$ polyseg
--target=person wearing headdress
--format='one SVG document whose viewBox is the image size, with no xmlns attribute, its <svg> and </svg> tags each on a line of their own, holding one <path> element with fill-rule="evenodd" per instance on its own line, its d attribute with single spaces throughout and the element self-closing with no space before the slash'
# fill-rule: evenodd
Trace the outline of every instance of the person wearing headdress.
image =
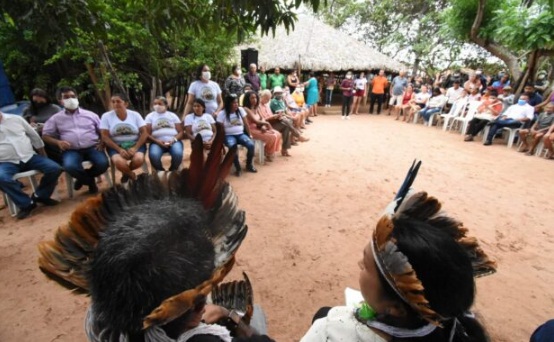
<svg viewBox="0 0 554 342">
<path fill-rule="evenodd" d="M 364 249 L 359 262 L 360 272 L 359 280 L 363 302 L 356 308 L 344 307 L 324 308 L 319 311 L 312 326 L 300 341 L 306 342 L 329 341 L 447 341 L 451 342 L 468 341 L 487 341 L 485 330 L 470 311 L 475 297 L 474 277 L 484 276 L 495 272 L 495 265 L 480 248 L 476 239 L 467 236 L 467 229 L 458 221 L 442 212 L 440 202 L 423 191 L 419 192 L 409 191 L 420 165 L 419 161 L 413 165 L 404 183 L 377 223 L 371 239 Z"/>
<path fill-rule="evenodd" d="M 193 142 L 190 167 L 182 171 L 162 172 L 150 175 L 143 174 L 126 185 L 119 185 L 81 204 L 73 213 L 68 224 L 57 229 L 54 240 L 41 242 L 39 246 L 39 267 L 43 273 L 63 286 L 76 292 L 90 295 L 91 301 L 85 320 L 85 332 L 89 341 L 164 342 L 228 342 L 234 340 L 227 328 L 211 323 L 228 315 L 237 336 L 243 337 L 242 341 L 272 341 L 266 336 L 260 336 L 242 320 L 239 313 L 215 306 L 206 306 L 206 297 L 219 282 L 226 276 L 233 266 L 236 252 L 246 235 L 245 213 L 237 208 L 237 199 L 229 184 L 225 181 L 236 153 L 236 146 L 224 156 L 223 142 L 225 136 L 222 125 L 217 126 L 218 131 L 208 156 L 205 161 L 202 137 L 198 134 Z"/>
</svg>

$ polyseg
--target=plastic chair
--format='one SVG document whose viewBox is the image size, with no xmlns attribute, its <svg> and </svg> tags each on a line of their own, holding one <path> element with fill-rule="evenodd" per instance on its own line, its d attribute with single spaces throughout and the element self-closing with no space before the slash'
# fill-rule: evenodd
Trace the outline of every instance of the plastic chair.
<svg viewBox="0 0 554 342">
<path fill-rule="evenodd" d="M 506 140 L 507 142 L 507 146 L 508 148 L 512 148 L 514 142 L 517 135 L 517 134 L 521 128 L 514 128 L 504 127 L 502 130 L 503 133 L 508 131 L 508 135 Z M 490 125 L 487 125 L 484 130 L 483 138 L 483 142 L 485 142 L 487 138 L 488 134 L 490 130 Z"/>
<path fill-rule="evenodd" d="M 441 119 L 442 117 L 443 123 L 443 131 L 447 131 L 449 127 L 449 124 L 453 123 L 453 122 L 455 118 L 460 116 L 464 112 L 467 107 L 468 103 L 468 101 L 464 99 L 461 100 L 463 101 L 457 101 L 453 103 L 451 108 L 449 112 L 445 114 L 440 114 Z"/>
<path fill-rule="evenodd" d="M 481 105 L 481 101 L 471 101 L 468 105 L 468 111 L 466 115 L 464 116 L 459 116 L 455 118 L 454 117 L 453 123 L 450 128 L 452 129 L 452 128 L 456 123 L 460 123 L 461 125 L 461 134 L 464 135 L 467 130 L 467 128 L 469 123 L 477 112 L 478 107 Z"/>
<path fill-rule="evenodd" d="M 13 180 L 17 180 L 21 178 L 28 178 L 32 188 L 34 194 L 38 185 L 37 181 L 35 176 L 41 173 L 36 170 L 31 170 L 29 171 L 23 172 L 15 174 L 12 178 Z M 19 209 L 6 193 L 2 193 L 4 201 L 9 211 L 11 216 L 14 217 L 19 213 Z"/>
<path fill-rule="evenodd" d="M 68 196 L 70 199 L 74 197 L 74 191 L 73 187 L 74 183 L 74 179 L 69 173 L 65 172 L 65 177 L 67 189 Z M 110 177 L 110 173 L 107 169 L 104 175 L 106 179 L 110 187 L 114 186 L 113 185 L 112 178 Z M 83 161 L 81 166 L 85 169 L 91 168 L 94 165 L 89 161 Z M 101 177 L 97 177 L 97 179 L 101 179 Z"/>
<path fill-rule="evenodd" d="M 253 140 L 254 142 L 255 148 L 255 152 L 258 158 L 257 158 L 260 165 L 263 165 L 265 161 L 265 144 L 263 141 L 259 140 Z M 238 145 L 239 150 L 244 149 L 244 146 L 240 145 Z"/>
</svg>

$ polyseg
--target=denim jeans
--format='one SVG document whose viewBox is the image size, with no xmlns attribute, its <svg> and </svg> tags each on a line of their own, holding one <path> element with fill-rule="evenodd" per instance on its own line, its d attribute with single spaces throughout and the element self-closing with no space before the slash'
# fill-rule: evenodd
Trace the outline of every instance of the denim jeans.
<svg viewBox="0 0 554 342">
<path fill-rule="evenodd" d="M 241 145 L 247 148 L 247 165 L 252 165 L 252 163 L 255 151 L 254 149 L 255 147 L 254 143 L 249 137 L 249 136 L 243 133 L 239 135 L 225 135 L 225 144 L 229 149 L 237 145 Z M 238 156 L 238 153 L 237 153 L 234 160 L 235 169 L 239 170 L 241 169 Z"/>
<path fill-rule="evenodd" d="M 62 155 L 63 166 L 66 172 L 81 183 L 88 186 L 94 184 L 96 177 L 104 173 L 109 166 L 108 158 L 103 150 L 101 151 L 97 150 L 95 146 L 93 146 L 88 148 L 76 150 L 68 150 L 63 152 Z M 82 161 L 88 161 L 93 164 L 91 168 L 85 170 L 82 166 Z"/>
<path fill-rule="evenodd" d="M 14 203 L 18 207 L 22 209 L 28 207 L 32 204 L 31 198 L 21 190 L 21 183 L 12 179 L 15 174 L 32 170 L 40 171 L 43 175 L 39 185 L 35 192 L 35 196 L 44 199 L 50 198 L 56 186 L 58 178 L 62 171 L 61 166 L 55 162 L 47 158 L 40 155 L 34 155 L 29 161 L 16 164 L 8 162 L 0 162 L 0 188 Z"/>
<path fill-rule="evenodd" d="M 486 141 L 491 142 L 495 136 L 498 131 L 505 127 L 514 128 L 518 128 L 522 126 L 522 122 L 519 121 L 514 119 L 497 119 L 499 120 L 492 121 L 492 127 L 491 125 Z"/>
<path fill-rule="evenodd" d="M 164 171 L 161 159 L 163 154 L 167 152 L 171 155 L 171 163 L 169 171 L 176 171 L 180 166 L 182 162 L 183 158 L 184 149 L 183 145 L 181 141 L 177 141 L 168 147 L 161 147 L 160 145 L 153 143 L 150 144 L 149 149 L 149 157 L 152 167 L 156 170 L 160 171 Z"/>
<path fill-rule="evenodd" d="M 440 110 L 440 108 L 434 108 L 424 107 L 426 108 L 421 109 L 419 113 L 423 118 L 426 123 L 430 120 L 431 115 L 439 112 Z"/>
<path fill-rule="evenodd" d="M 331 105 L 332 99 L 333 89 L 325 89 L 325 105 Z"/>
</svg>

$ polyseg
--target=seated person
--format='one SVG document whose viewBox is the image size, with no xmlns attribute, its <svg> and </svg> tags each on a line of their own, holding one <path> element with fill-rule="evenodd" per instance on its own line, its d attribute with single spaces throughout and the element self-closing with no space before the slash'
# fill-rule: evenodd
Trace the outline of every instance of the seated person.
<svg viewBox="0 0 554 342">
<path fill-rule="evenodd" d="M 421 86 L 421 90 L 420 92 L 415 94 L 410 102 L 409 101 L 410 106 L 410 110 L 409 115 L 407 119 L 407 122 L 411 122 L 415 113 L 419 111 L 425 107 L 431 95 L 428 92 L 428 88 L 425 84 Z"/>
<path fill-rule="evenodd" d="M 422 109 L 419 112 L 423 119 L 425 123 L 428 123 L 430 119 L 433 114 L 440 113 L 444 106 L 447 100 L 446 96 L 442 95 L 440 88 L 434 88 L 431 96 L 428 101 L 426 106 Z"/>
<path fill-rule="evenodd" d="M 304 87 L 300 86 L 295 89 L 295 90 L 291 95 L 291 96 L 296 103 L 298 107 L 306 111 L 308 113 L 306 114 L 305 115 L 305 124 L 311 124 L 313 121 L 309 119 L 309 113 L 310 111 L 306 104 L 304 94 Z"/>
<path fill-rule="evenodd" d="M 481 93 L 479 92 L 479 88 L 472 86 L 471 86 L 469 90 L 469 96 L 468 94 L 469 100 L 470 101 L 481 101 Z"/>
<path fill-rule="evenodd" d="M 267 122 L 271 125 L 272 129 L 280 133 L 282 141 L 281 150 L 281 155 L 287 157 L 291 156 L 289 150 L 292 144 L 292 139 L 291 130 L 294 129 L 292 122 L 285 117 L 282 113 L 274 114 L 271 110 L 270 106 L 271 96 L 271 92 L 266 89 L 261 92 L 260 103 L 258 107 L 258 113 L 263 122 Z"/>
<path fill-rule="evenodd" d="M 498 98 L 503 102 L 504 110 L 507 110 L 507 108 L 514 104 L 514 99 L 515 97 L 510 86 L 507 86 L 503 88 L 502 94 L 499 93 L 499 94 Z"/>
<path fill-rule="evenodd" d="M 169 153 L 171 157 L 171 163 L 169 171 L 174 171 L 178 170 L 182 163 L 183 159 L 183 145 L 181 140 L 183 139 L 183 127 L 179 118 L 175 113 L 167 111 L 168 102 L 166 98 L 162 96 L 158 96 L 154 101 L 154 111 L 146 116 L 145 121 L 149 138 L 152 142 L 149 147 L 149 156 L 150 162 L 153 168 L 158 171 L 165 171 L 161 161 L 163 153 Z"/>
<path fill-rule="evenodd" d="M 401 105 L 397 105 L 396 115 L 397 115 L 395 120 L 399 120 L 399 117 L 402 111 L 403 114 L 403 121 L 405 122 L 408 116 L 408 111 L 411 110 L 411 103 L 414 98 L 415 94 L 413 86 L 411 83 L 408 83 L 404 92 L 402 96 L 402 101 Z"/>
<path fill-rule="evenodd" d="M 144 157 L 146 150 L 146 141 L 148 138 L 148 134 L 145 123 L 141 115 L 137 112 L 127 109 L 129 102 L 126 96 L 122 94 L 114 94 L 111 98 L 111 102 L 113 110 L 102 115 L 100 124 L 102 139 L 107 148 L 107 152 L 110 157 L 113 164 L 122 174 L 121 183 L 125 183 L 130 179 L 135 180 L 137 176 L 133 170 L 140 168 L 144 163 Z"/>
<path fill-rule="evenodd" d="M 280 129 L 282 125 L 289 127 L 291 136 L 291 145 L 296 145 L 297 141 L 304 142 L 308 141 L 309 139 L 302 136 L 302 132 L 294 126 L 294 123 L 290 115 L 287 115 L 286 105 L 282 99 L 282 91 L 279 87 L 274 90 L 274 95 L 271 99 L 271 92 L 262 92 L 261 97 L 261 104 L 265 106 L 267 100 L 272 115 L 268 115 L 269 113 L 262 112 L 264 119 L 271 123 L 273 127 L 283 134 Z"/>
<path fill-rule="evenodd" d="M 134 182 L 127 187 L 117 187 L 80 205 L 71 216 L 71 223 L 60 228 L 55 234 L 55 239 L 40 242 L 38 264 L 42 272 L 62 286 L 90 296 L 90 303 L 84 323 L 85 335 L 89 342 L 113 342 L 117 341 L 138 342 L 255 342 L 270 342 L 270 338 L 257 332 L 250 324 L 263 323 L 263 315 L 257 315 L 257 305 L 251 306 L 251 287 L 247 290 L 232 288 L 226 283 L 224 299 L 215 301 L 229 306 L 229 310 L 219 306 L 207 304 L 207 297 L 233 268 L 236 253 L 247 234 L 245 212 L 237 206 L 237 197 L 225 179 L 231 165 L 226 158 L 191 158 L 190 169 L 170 175 L 142 174 L 139 182 Z M 210 153 L 216 154 L 224 149 L 222 139 L 217 139 Z M 193 156 L 203 155 L 202 145 L 193 144 Z M 200 190 L 191 193 L 191 184 Z M 205 174 L 200 175 L 192 170 L 202 170 Z M 225 325 L 212 324 L 217 321 Z"/>
<path fill-rule="evenodd" d="M 212 115 L 205 113 L 206 108 L 203 99 L 195 99 L 192 107 L 193 113 L 186 115 L 184 121 L 185 134 L 192 142 L 199 133 L 202 137 L 205 150 L 210 149 L 215 136 L 216 128 L 215 121 Z"/>
<path fill-rule="evenodd" d="M 286 103 L 284 99 L 284 93 L 282 87 L 275 87 L 273 91 L 273 97 L 270 103 L 270 107 L 273 113 L 281 112 L 288 118 L 293 122 L 295 128 L 299 130 L 302 125 L 301 118 L 293 116 L 291 112 L 288 108 Z"/>
<path fill-rule="evenodd" d="M 510 86 L 510 78 L 509 74 L 505 73 L 504 73 L 500 79 L 492 83 L 492 87 L 497 90 L 498 94 L 502 94 L 505 87 Z"/>
<path fill-rule="evenodd" d="M 0 190 L 6 194 L 19 209 L 17 219 L 23 219 L 29 216 L 39 203 L 49 206 L 58 204 L 58 202 L 50 198 L 56 186 L 58 178 L 62 171 L 61 167 L 53 161 L 47 158 L 44 148 L 44 143 L 38 134 L 21 116 L 0 113 Z M 36 191 L 30 197 L 22 191 L 21 183 L 12 179 L 15 174 L 33 170 L 40 171 L 43 175 Z M 40 155 L 35 154 L 34 147 Z"/>
<path fill-rule="evenodd" d="M 310 329 L 300 341 L 305 342 L 370 341 L 378 342 L 393 341 L 426 341 L 459 342 L 465 341 L 484 342 L 489 341 L 485 330 L 470 311 L 475 299 L 476 287 L 474 278 L 495 272 L 495 263 L 489 260 L 478 244 L 476 239 L 466 236 L 467 231 L 460 222 L 440 212 L 441 205 L 437 199 L 422 192 L 407 194 L 407 187 L 398 192 L 395 201 L 388 206 L 385 213 L 377 223 L 370 241 L 360 253 L 359 269 L 359 284 L 363 301 L 355 308 L 341 306 L 319 310 Z"/>
<path fill-rule="evenodd" d="M 490 94 L 488 99 L 482 102 L 482 104 L 477 108 L 477 112 L 472 120 L 469 122 L 468 127 L 464 141 L 473 141 L 474 138 L 486 125 L 499 116 L 503 109 L 502 101 L 499 100 L 495 89 L 490 90 Z"/>
<path fill-rule="evenodd" d="M 528 104 L 534 107 L 536 107 L 540 105 L 543 101 L 542 97 L 531 83 L 524 86 L 524 93 L 527 93 L 529 97 Z M 537 112 L 539 108 L 535 108 L 535 112 Z"/>
<path fill-rule="evenodd" d="M 72 87 L 62 87 L 58 91 L 64 104 L 65 109 L 51 117 L 44 126 L 43 133 L 43 139 L 47 144 L 55 146 L 61 151 L 62 163 L 64 169 L 71 177 L 75 178 L 74 189 L 79 190 L 86 184 L 89 194 L 94 194 L 98 192 L 95 178 L 103 174 L 109 166 L 109 162 L 106 156 L 100 134 L 100 119 L 97 114 L 79 107 L 77 93 Z M 92 167 L 84 169 L 82 165 L 83 160 L 92 163 Z"/>
<path fill-rule="evenodd" d="M 230 95 L 225 97 L 224 104 L 224 108 L 217 116 L 216 121 L 223 124 L 225 132 L 225 144 L 229 149 L 237 145 L 237 144 L 246 147 L 247 151 L 246 170 L 255 174 L 257 171 L 253 164 L 253 160 L 255 151 L 255 147 L 252 136 L 249 130 L 249 127 L 246 121 L 246 113 L 243 108 L 238 106 L 238 97 Z M 242 173 L 242 169 L 240 165 L 238 153 L 234 157 L 235 174 L 238 178 Z"/>
<path fill-rule="evenodd" d="M 295 127 L 302 129 L 306 128 L 305 124 L 307 119 L 309 115 L 309 109 L 303 106 L 299 106 L 292 94 L 290 92 L 288 87 L 284 87 L 284 92 L 283 99 L 287 107 L 287 109 L 293 120 L 295 124 Z M 296 87 L 294 93 L 303 92 L 303 87 Z"/>
<path fill-rule="evenodd" d="M 454 103 L 460 98 L 461 98 L 463 90 L 465 90 L 460 86 L 460 82 L 459 80 L 455 80 L 452 87 L 448 88 L 447 92 L 446 93 L 446 97 L 448 98 L 446 108 L 449 109 L 452 105 Z"/>
<path fill-rule="evenodd" d="M 545 147 L 547 151 L 546 156 L 547 159 L 554 159 L 554 149 L 553 144 L 554 146 L 554 125 L 552 126 L 551 126 L 549 130 L 545 133 L 543 141 Z"/>
<path fill-rule="evenodd" d="M 540 114 L 537 120 L 530 129 L 522 129 L 518 132 L 521 139 L 522 144 L 520 147 L 519 152 L 526 152 L 527 155 L 533 155 L 536 147 L 540 141 L 554 124 L 554 103 L 549 103 L 544 107 L 544 112 Z M 530 134 L 532 141 L 531 146 L 528 145 L 527 138 Z"/>
<path fill-rule="evenodd" d="M 41 126 L 51 117 L 55 114 L 61 111 L 61 107 L 50 102 L 50 98 L 44 89 L 36 88 L 31 91 L 30 96 L 31 102 L 29 106 L 23 111 L 22 115 L 33 127 L 37 127 L 37 132 L 41 135 Z"/>
<path fill-rule="evenodd" d="M 479 94 L 482 88 L 482 84 L 480 79 L 480 75 L 475 74 L 477 73 L 473 73 L 469 75 L 469 79 L 464 83 L 464 89 L 469 92 L 472 93 L 472 89 L 476 90 Z"/>
<path fill-rule="evenodd" d="M 246 94 L 245 106 L 243 107 L 247 114 L 247 122 L 249 123 L 250 131 L 254 139 L 264 141 L 264 146 L 265 160 L 269 162 L 274 161 L 275 153 L 282 149 L 285 151 L 290 148 L 290 133 L 287 134 L 287 141 L 285 144 L 280 132 L 272 128 L 271 124 L 264 119 L 259 112 L 259 98 L 257 93 L 251 91 Z"/>
<path fill-rule="evenodd" d="M 505 127 L 512 128 L 518 128 L 527 122 L 530 122 L 534 117 L 534 107 L 533 107 L 527 103 L 529 96 L 528 94 L 522 94 L 519 99 L 517 104 L 511 106 L 500 116 L 493 121 L 484 145 L 487 146 L 492 145 L 492 140 L 498 131 Z"/>
<path fill-rule="evenodd" d="M 246 83 L 243 89 L 244 89 L 244 91 L 239 97 L 239 106 L 242 107 L 243 107 L 244 100 L 245 94 L 246 93 L 253 90 L 251 85 L 247 83 Z"/>
</svg>

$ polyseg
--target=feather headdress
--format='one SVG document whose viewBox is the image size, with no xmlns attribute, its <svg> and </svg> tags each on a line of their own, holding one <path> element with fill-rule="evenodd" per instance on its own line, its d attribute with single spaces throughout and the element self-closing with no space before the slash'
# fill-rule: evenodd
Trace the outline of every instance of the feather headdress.
<svg viewBox="0 0 554 342">
<path fill-rule="evenodd" d="M 490 260 L 479 246 L 476 239 L 466 236 L 467 230 L 462 223 L 446 216 L 441 210 L 441 203 L 435 198 L 430 196 L 425 192 L 412 192 L 410 188 L 414 181 L 422 162 L 414 162 L 395 198 L 387 207 L 384 214 L 377 223 L 373 236 L 372 248 L 376 263 L 380 272 L 397 295 L 423 318 L 432 324 L 440 326 L 442 321 L 449 317 L 444 317 L 433 308 L 426 296 L 424 285 L 418 276 L 408 257 L 400 250 L 394 237 L 395 221 L 401 219 L 415 220 L 439 227 L 448 232 L 458 245 L 462 247 L 471 261 L 474 277 L 478 277 L 491 274 L 496 271 L 496 264 Z"/>
<path fill-rule="evenodd" d="M 181 316 L 191 309 L 217 285 L 232 268 L 235 254 L 247 232 L 244 212 L 237 208 L 237 199 L 229 184 L 224 181 L 229 172 L 236 152 L 236 147 L 224 155 L 223 142 L 225 136 L 223 127 L 217 124 L 217 133 L 206 161 L 200 135 L 193 141 L 190 168 L 181 171 L 140 176 L 126 187 L 119 185 L 83 203 L 72 213 L 69 223 L 57 229 L 54 240 L 39 243 L 39 267 L 43 273 L 63 286 L 78 293 L 91 294 L 92 308 L 99 327 L 113 334 L 139 333 L 143 329 L 166 324 Z"/>
</svg>

